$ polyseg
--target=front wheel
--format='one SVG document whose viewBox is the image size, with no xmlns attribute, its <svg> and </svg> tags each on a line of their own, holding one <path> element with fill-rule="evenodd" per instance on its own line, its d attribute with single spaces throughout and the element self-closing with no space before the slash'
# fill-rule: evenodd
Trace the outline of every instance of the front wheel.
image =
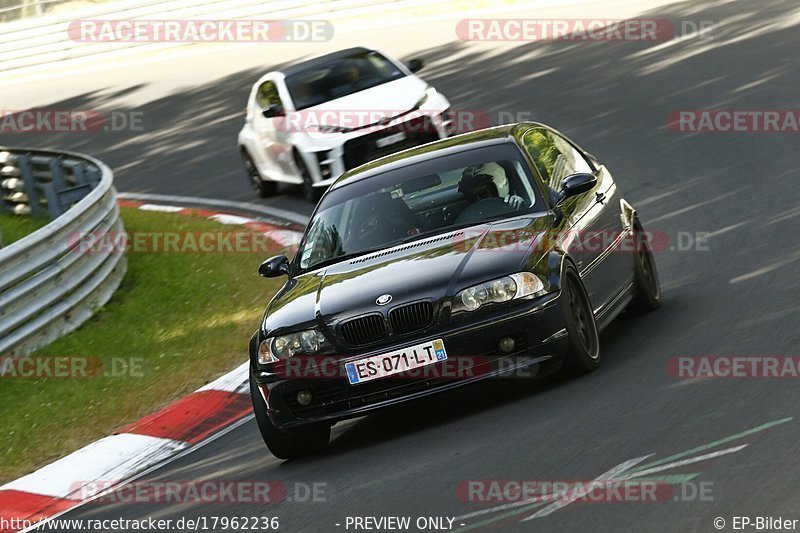
<svg viewBox="0 0 800 533">
<path fill-rule="evenodd" d="M 633 226 L 633 235 L 635 244 L 634 285 L 634 297 L 629 305 L 631 310 L 642 313 L 660 308 L 661 298 L 660 283 L 650 243 L 647 234 L 637 219 Z"/>
<path fill-rule="evenodd" d="M 319 451 L 328 444 L 330 436 L 330 425 L 325 425 L 289 430 L 280 430 L 272 424 L 266 411 L 266 406 L 251 371 L 250 380 L 250 390 L 255 416 L 259 430 L 265 443 L 272 454 L 279 459 L 294 459 L 309 455 Z"/>
<path fill-rule="evenodd" d="M 562 292 L 561 296 L 568 340 L 568 348 L 562 369 L 565 374 L 575 375 L 587 373 L 596 370 L 600 365 L 600 345 L 598 331 L 592 307 L 586 290 L 575 268 L 569 264 L 565 269 L 562 281 Z"/>
<path fill-rule="evenodd" d="M 323 192 L 322 188 L 313 186 L 313 181 L 310 173 L 302 157 L 299 153 L 295 152 L 295 164 L 302 178 L 304 195 L 306 200 L 315 204 L 318 202 L 321 197 Z"/>
<path fill-rule="evenodd" d="M 277 190 L 277 184 L 272 181 L 267 181 L 263 180 L 258 171 L 255 164 L 250 156 L 247 152 L 242 151 L 241 154 L 243 164 L 251 186 L 255 190 L 259 197 L 264 198 L 274 195 Z"/>
</svg>

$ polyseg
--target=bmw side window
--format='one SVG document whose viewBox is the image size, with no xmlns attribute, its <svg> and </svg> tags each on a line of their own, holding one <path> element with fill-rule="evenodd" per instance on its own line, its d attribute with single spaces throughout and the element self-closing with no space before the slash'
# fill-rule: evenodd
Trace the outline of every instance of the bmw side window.
<svg viewBox="0 0 800 533">
<path fill-rule="evenodd" d="M 342 254 L 342 237 L 337 229 L 342 226 L 343 206 L 339 205 L 324 212 L 308 230 L 307 241 L 304 245 L 300 260 L 300 268 L 306 268 L 325 259 Z"/>
<path fill-rule="evenodd" d="M 519 181 L 525 193 L 520 196 L 529 198 L 528 207 L 533 207 L 536 202 L 536 193 L 530 180 L 524 177 L 526 173 L 522 166 L 522 162 L 517 161 L 512 162 L 516 171 L 516 175 L 520 177 Z"/>
<path fill-rule="evenodd" d="M 560 190 L 562 180 L 570 175 L 577 173 L 589 173 L 593 171 L 591 166 L 577 149 L 570 144 L 567 140 L 552 132 L 544 129 L 535 129 L 526 133 L 523 138 L 523 145 L 532 158 L 546 186 L 552 191 Z"/>
<path fill-rule="evenodd" d="M 256 92 L 256 97 L 255 95 L 256 103 L 260 109 L 265 109 L 272 105 L 277 105 L 282 108 L 282 103 L 276 87 L 275 83 L 271 81 L 266 81 L 259 86 Z"/>
<path fill-rule="evenodd" d="M 563 177 L 578 173 L 592 173 L 592 167 L 580 152 L 571 144 L 565 139 L 555 134 L 552 134 L 554 142 L 559 150 L 564 166 L 563 171 L 567 173 Z"/>
</svg>

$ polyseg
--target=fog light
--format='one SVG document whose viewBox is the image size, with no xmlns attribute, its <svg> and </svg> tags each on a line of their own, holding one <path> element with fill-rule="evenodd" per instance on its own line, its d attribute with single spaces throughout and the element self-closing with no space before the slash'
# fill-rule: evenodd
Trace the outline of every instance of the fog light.
<svg viewBox="0 0 800 533">
<path fill-rule="evenodd" d="M 512 352 L 515 348 L 515 342 L 513 338 L 509 337 L 504 337 L 499 340 L 498 347 L 502 353 L 508 353 Z"/>
<path fill-rule="evenodd" d="M 310 391 L 304 390 L 297 393 L 296 397 L 297 403 L 303 406 L 308 406 L 312 401 L 312 395 Z"/>
</svg>

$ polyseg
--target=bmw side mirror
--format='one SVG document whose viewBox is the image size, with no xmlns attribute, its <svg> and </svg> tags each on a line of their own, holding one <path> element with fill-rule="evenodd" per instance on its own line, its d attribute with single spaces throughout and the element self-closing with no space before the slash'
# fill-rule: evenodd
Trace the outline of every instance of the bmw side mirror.
<svg viewBox="0 0 800 533">
<path fill-rule="evenodd" d="M 261 276 L 267 278 L 278 277 L 282 275 L 287 275 L 289 270 L 289 261 L 286 256 L 280 255 L 281 256 L 276 256 L 266 260 L 260 265 L 258 271 Z"/>
<path fill-rule="evenodd" d="M 423 59 L 418 58 L 414 58 L 409 60 L 406 64 L 407 68 L 413 73 L 417 72 L 423 68 L 425 64 Z"/>
<path fill-rule="evenodd" d="M 270 104 L 267 108 L 263 109 L 262 114 L 265 118 L 271 118 L 285 115 L 284 114 L 283 109 L 280 105 L 276 104 Z"/>
<path fill-rule="evenodd" d="M 594 175 L 587 173 L 578 173 L 569 176 L 561 181 L 561 190 L 559 194 L 558 203 L 562 202 L 566 199 L 586 192 L 594 188 L 597 183 L 597 179 Z"/>
</svg>

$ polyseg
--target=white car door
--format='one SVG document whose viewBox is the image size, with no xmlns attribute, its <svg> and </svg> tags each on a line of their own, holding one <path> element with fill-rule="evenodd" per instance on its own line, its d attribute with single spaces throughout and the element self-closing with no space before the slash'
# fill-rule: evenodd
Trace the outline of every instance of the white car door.
<svg viewBox="0 0 800 533">
<path fill-rule="evenodd" d="M 272 80 L 266 80 L 261 83 L 254 93 L 252 124 L 257 146 L 257 163 L 262 174 L 272 179 L 283 180 L 290 179 L 293 174 L 291 146 L 286 142 L 287 133 L 281 125 L 285 122 L 279 116 L 286 110 L 277 88 L 276 82 Z M 263 112 L 268 109 L 272 110 L 277 116 L 265 117 Z"/>
</svg>

